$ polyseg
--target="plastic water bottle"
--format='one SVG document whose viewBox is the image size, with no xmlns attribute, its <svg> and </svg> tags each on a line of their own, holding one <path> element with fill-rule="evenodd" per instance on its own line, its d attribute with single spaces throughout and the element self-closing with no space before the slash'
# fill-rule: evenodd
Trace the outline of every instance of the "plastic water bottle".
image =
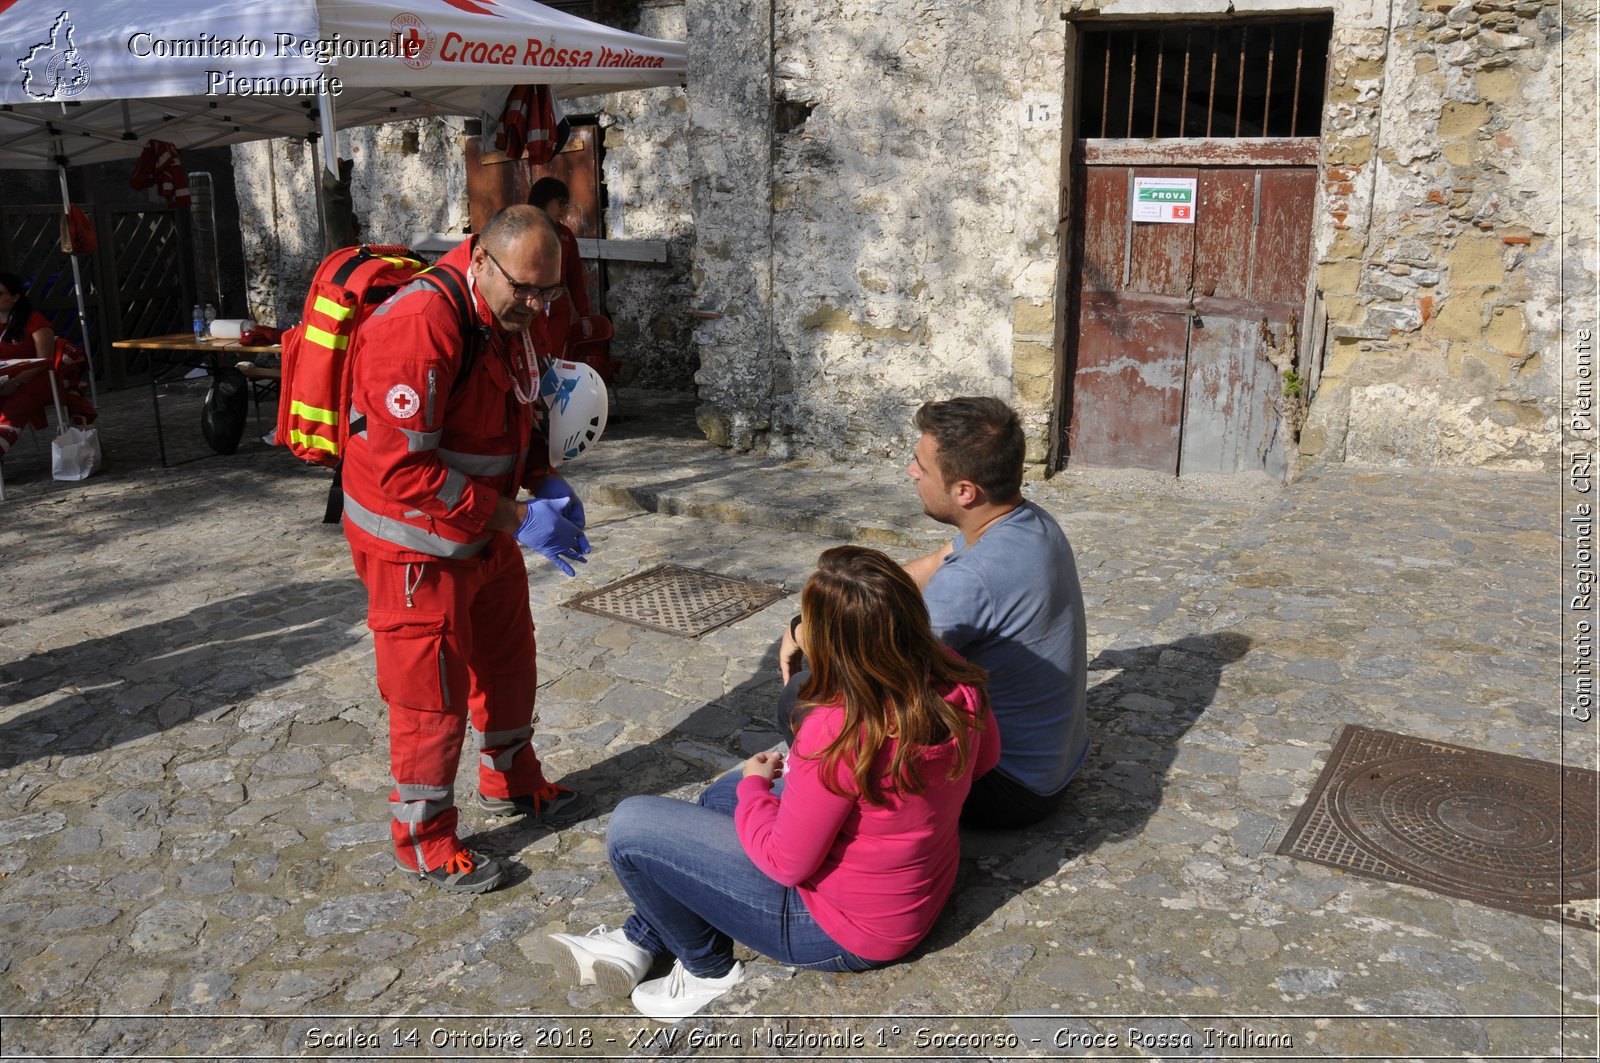
<svg viewBox="0 0 1600 1063">
<path fill-rule="evenodd" d="M 207 303 L 204 309 L 204 319 L 207 337 L 212 334 L 212 324 L 217 316 L 217 311 L 214 305 Z"/>
<path fill-rule="evenodd" d="M 204 339 L 206 333 L 207 325 L 203 306 L 195 303 L 192 316 L 194 337 L 197 342 Z"/>
</svg>

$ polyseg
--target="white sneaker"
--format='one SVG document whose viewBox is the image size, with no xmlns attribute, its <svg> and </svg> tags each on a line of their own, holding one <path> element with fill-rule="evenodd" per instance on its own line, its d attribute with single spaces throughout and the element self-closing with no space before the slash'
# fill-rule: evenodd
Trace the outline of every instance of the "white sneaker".
<svg viewBox="0 0 1600 1063">
<path fill-rule="evenodd" d="M 646 1017 L 664 1021 L 675 1021 L 695 1013 L 739 984 L 744 977 L 741 963 L 736 962 L 727 974 L 719 978 L 701 978 L 690 973 L 676 960 L 668 976 L 640 984 L 632 991 L 631 1000 L 637 1010 Z"/>
<path fill-rule="evenodd" d="M 609 930 L 602 924 L 584 935 L 561 933 L 548 935 L 565 949 L 557 951 L 556 964 L 563 976 L 576 985 L 598 984 L 603 991 L 613 997 L 627 996 L 640 982 L 655 960 L 653 954 L 628 940 L 622 929 Z"/>
</svg>

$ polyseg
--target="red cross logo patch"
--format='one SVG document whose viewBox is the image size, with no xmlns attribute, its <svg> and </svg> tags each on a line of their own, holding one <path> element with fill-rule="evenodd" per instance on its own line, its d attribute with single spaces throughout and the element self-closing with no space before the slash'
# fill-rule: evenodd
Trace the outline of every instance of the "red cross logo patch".
<svg viewBox="0 0 1600 1063">
<path fill-rule="evenodd" d="M 397 384 L 389 389 L 386 395 L 386 405 L 390 413 L 398 419 L 408 419 L 416 415 L 421 407 L 418 393 L 406 384 Z"/>
</svg>

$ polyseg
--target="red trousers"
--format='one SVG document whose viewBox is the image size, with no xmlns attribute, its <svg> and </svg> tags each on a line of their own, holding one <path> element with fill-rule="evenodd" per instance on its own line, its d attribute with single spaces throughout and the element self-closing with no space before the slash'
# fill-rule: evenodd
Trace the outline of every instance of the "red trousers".
<svg viewBox="0 0 1600 1063">
<path fill-rule="evenodd" d="M 13 394 L 0 398 L 0 459 L 17 442 L 23 429 L 31 424 L 35 429 L 43 429 L 47 423 L 43 411 L 53 403 L 48 375 L 39 374 L 22 383 Z M 91 423 L 96 419 L 93 405 L 63 386 L 62 401 L 69 417 Z"/>
<path fill-rule="evenodd" d="M 454 785 L 469 717 L 479 753 L 478 787 L 485 796 L 503 798 L 533 793 L 546 781 L 531 741 L 537 679 L 535 634 L 529 604 L 527 576 L 521 550 L 510 536 L 496 533 L 481 554 L 468 561 L 399 562 L 352 547 L 355 568 L 369 595 L 368 625 L 373 632 L 379 692 L 389 707 L 391 772 L 395 785 L 390 800 L 396 854 L 406 867 L 438 868 L 459 850 Z"/>
</svg>

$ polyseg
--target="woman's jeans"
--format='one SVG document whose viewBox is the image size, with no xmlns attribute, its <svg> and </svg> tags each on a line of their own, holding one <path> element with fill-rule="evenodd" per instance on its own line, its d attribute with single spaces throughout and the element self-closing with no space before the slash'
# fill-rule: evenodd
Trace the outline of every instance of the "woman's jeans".
<svg viewBox="0 0 1600 1063">
<path fill-rule="evenodd" d="M 740 776 L 736 772 L 712 785 L 697 804 L 654 796 L 627 797 L 613 810 L 606 838 L 611 865 L 636 908 L 623 928 L 628 939 L 655 954 L 672 953 L 690 974 L 705 978 L 721 977 L 732 968 L 734 939 L 789 966 L 826 971 L 862 971 L 883 965 L 842 950 L 815 922 L 795 888 L 782 886 L 757 868 L 741 848 L 732 816 Z"/>
</svg>

